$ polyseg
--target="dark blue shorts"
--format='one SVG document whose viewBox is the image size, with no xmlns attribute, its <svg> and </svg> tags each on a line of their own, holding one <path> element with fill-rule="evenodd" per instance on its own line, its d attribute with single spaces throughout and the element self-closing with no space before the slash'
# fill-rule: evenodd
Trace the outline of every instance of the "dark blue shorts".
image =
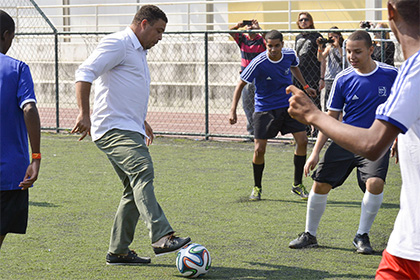
<svg viewBox="0 0 420 280">
<path fill-rule="evenodd" d="M 28 218 L 28 196 L 29 190 L 11 190 L 9 191 L 0 191 L 0 235 L 5 235 L 8 233 L 12 233 L 25 234 L 27 226 Z"/>
<path fill-rule="evenodd" d="M 375 161 L 371 161 L 367 159 L 346 150 L 335 143 L 333 141 L 325 152 L 324 156 L 320 161 L 318 167 L 312 175 L 313 180 L 322 183 L 328 183 L 334 188 L 342 185 L 354 168 L 357 168 L 357 172 L 358 184 L 363 192 L 366 188 L 365 184 L 368 178 L 380 178 L 385 181 L 388 169 L 389 161 L 389 151 L 381 158 Z"/>
<path fill-rule="evenodd" d="M 290 117 L 291 116 L 287 113 L 288 108 L 281 108 L 264 112 L 254 112 L 253 118 L 254 120 L 254 133 L 255 139 L 268 139 L 276 137 L 279 132 L 283 135 L 291 133 L 301 132 L 307 130 L 305 125 Z"/>
</svg>

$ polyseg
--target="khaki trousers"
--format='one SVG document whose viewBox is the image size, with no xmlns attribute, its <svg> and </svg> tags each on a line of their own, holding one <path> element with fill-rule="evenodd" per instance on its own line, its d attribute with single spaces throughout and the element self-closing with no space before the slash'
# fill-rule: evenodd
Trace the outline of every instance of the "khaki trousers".
<svg viewBox="0 0 420 280">
<path fill-rule="evenodd" d="M 154 172 L 152 160 L 147 146 L 144 140 L 144 136 L 137 132 L 116 129 L 112 129 L 106 133 L 99 139 L 94 142 L 107 156 L 121 180 L 124 186 L 124 191 L 113 223 L 109 248 L 109 253 L 116 254 L 126 254 L 129 250 L 129 246 L 132 242 L 134 238 L 134 232 L 140 216 L 143 219 L 149 231 L 149 235 L 152 243 L 156 242 L 162 237 L 173 232 L 173 231 L 164 213 L 156 199 L 153 186 Z"/>
</svg>

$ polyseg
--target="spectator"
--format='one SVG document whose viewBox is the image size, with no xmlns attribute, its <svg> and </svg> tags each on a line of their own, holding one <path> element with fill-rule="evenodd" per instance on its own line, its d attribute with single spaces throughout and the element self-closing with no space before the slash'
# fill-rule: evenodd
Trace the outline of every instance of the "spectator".
<svg viewBox="0 0 420 280">
<path fill-rule="evenodd" d="M 333 42 L 327 43 L 328 44 L 321 42 L 326 39 L 320 38 L 317 39 L 318 49 L 318 53 L 317 57 L 320 62 L 326 59 L 325 74 L 321 74 L 321 79 L 320 84 L 324 83 L 325 86 L 323 88 L 321 98 L 321 106 L 323 111 L 326 111 L 326 105 L 333 82 L 336 76 L 339 72 L 343 70 L 343 55 L 342 46 L 344 40 L 340 32 L 336 31 L 331 31 L 328 35 L 328 40 L 333 40 Z M 338 29 L 338 27 L 334 26 L 329 29 Z"/>
<path fill-rule="evenodd" d="M 394 66 L 395 44 L 390 40 L 390 36 L 388 31 L 381 31 L 379 29 L 389 29 L 388 25 L 385 23 L 381 23 L 375 24 L 368 21 L 361 21 L 359 27 L 367 29 L 378 29 L 379 31 L 373 31 L 374 39 L 373 38 L 374 43 L 374 50 L 372 54 L 372 58 L 377 61 L 382 62 Z"/>
<path fill-rule="evenodd" d="M 40 121 L 35 99 L 33 80 L 28 66 L 23 62 L 12 58 L 6 55 L 12 43 L 15 33 L 15 24 L 12 18 L 4 11 L 0 9 L 0 128 L 0 157 L 1 161 L 0 168 L 0 249 L 5 237 L 9 233 L 25 234 L 28 220 L 29 193 L 28 189 L 37 180 L 39 172 L 41 159 L 40 148 Z M 30 142 L 33 160 L 30 162 L 28 147 L 28 135 Z"/>
<path fill-rule="evenodd" d="M 323 86 L 323 82 L 321 79 L 321 73 L 325 73 L 325 60 L 320 62 L 317 58 L 318 48 L 316 41 L 319 37 L 323 38 L 321 34 L 317 32 L 311 31 L 311 29 L 315 29 L 313 18 L 309 12 L 301 12 L 298 16 L 297 25 L 299 29 L 303 29 L 308 32 L 303 32 L 296 36 L 295 43 L 295 47 L 300 63 L 299 67 L 301 70 L 303 76 L 310 87 L 316 89 L 317 93 L 315 97 L 310 97 L 319 109 L 320 107 L 320 102 L 319 93 Z M 308 127 L 307 135 L 316 135 L 316 131 L 314 127 Z M 294 85 L 301 89 L 299 82 L 294 78 Z"/>
<path fill-rule="evenodd" d="M 390 41 L 390 36 L 389 32 L 385 31 L 380 31 L 380 29 L 387 29 L 389 28 L 387 24 L 385 23 L 378 23 L 375 28 L 375 29 L 379 30 L 374 32 L 374 50 L 372 56 L 373 59 L 377 61 L 383 62 L 390 65 L 394 66 L 395 44 L 391 41 Z M 389 40 L 389 41 L 381 41 L 383 40 Z M 382 48 L 382 44 L 383 46 L 383 51 Z M 383 52 L 383 56 L 382 58 L 382 54 Z"/>
<path fill-rule="evenodd" d="M 266 50 L 265 42 L 264 38 L 265 34 L 261 34 L 253 32 L 246 33 L 230 33 L 230 34 L 238 45 L 240 49 L 241 53 L 241 73 L 246 67 L 257 55 Z M 252 83 L 247 84 L 242 91 L 242 104 L 247 120 L 247 130 L 250 136 L 254 135 L 253 121 L 255 90 L 255 81 L 252 81 Z M 243 21 L 239 22 L 229 30 L 237 30 L 244 27 L 248 31 L 261 29 L 257 20 L 253 19 L 250 21 Z"/>
</svg>

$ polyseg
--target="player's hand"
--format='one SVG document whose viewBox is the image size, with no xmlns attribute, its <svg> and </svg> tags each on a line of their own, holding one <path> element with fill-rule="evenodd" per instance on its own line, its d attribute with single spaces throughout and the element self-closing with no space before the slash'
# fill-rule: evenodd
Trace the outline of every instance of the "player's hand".
<svg viewBox="0 0 420 280">
<path fill-rule="evenodd" d="M 398 148 L 397 139 L 396 139 L 393 144 L 391 148 L 390 156 L 393 157 L 395 157 L 395 163 L 397 164 L 399 161 Z"/>
<path fill-rule="evenodd" d="M 32 186 L 35 181 L 37 180 L 39 172 L 40 166 L 40 159 L 33 159 L 31 163 L 27 168 L 25 175 L 25 176 L 22 182 L 20 182 L 19 187 L 23 190 L 25 190 Z"/>
<path fill-rule="evenodd" d="M 317 153 L 312 153 L 308 159 L 307 160 L 304 167 L 304 173 L 306 177 L 310 174 L 310 171 L 314 170 L 319 161 L 319 154 Z"/>
<path fill-rule="evenodd" d="M 153 130 L 149 124 L 146 121 L 144 122 L 145 126 L 145 130 L 146 134 L 148 137 L 147 139 L 146 137 L 146 145 L 148 146 L 153 143 L 154 137 Z"/>
<path fill-rule="evenodd" d="M 317 97 L 317 91 L 315 89 L 311 88 L 308 88 L 305 90 L 308 94 L 309 95 L 314 98 Z"/>
<path fill-rule="evenodd" d="M 236 124 L 237 122 L 237 118 L 236 109 L 235 111 L 231 111 L 230 114 L 229 120 L 231 125 Z"/>
<path fill-rule="evenodd" d="M 320 111 L 318 109 L 312 101 L 304 92 L 293 85 L 286 87 L 286 94 L 293 94 L 289 100 L 289 105 L 288 112 L 291 117 L 294 118 L 300 122 L 306 124 L 311 124 L 310 119 L 315 112 Z"/>
<path fill-rule="evenodd" d="M 86 136 L 87 135 L 91 135 L 90 131 L 91 125 L 90 116 L 83 115 L 80 112 L 76 120 L 76 124 L 75 125 L 71 131 L 71 133 L 81 133 L 81 137 L 77 140 L 79 141 L 83 140 Z"/>
<path fill-rule="evenodd" d="M 321 91 L 324 87 L 325 89 L 325 81 L 320 79 L 319 84 L 319 91 Z"/>
</svg>

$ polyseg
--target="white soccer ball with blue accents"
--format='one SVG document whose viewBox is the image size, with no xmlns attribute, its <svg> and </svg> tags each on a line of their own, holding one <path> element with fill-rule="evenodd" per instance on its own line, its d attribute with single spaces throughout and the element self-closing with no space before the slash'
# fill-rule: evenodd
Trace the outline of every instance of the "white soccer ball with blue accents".
<svg viewBox="0 0 420 280">
<path fill-rule="evenodd" d="M 179 272 L 185 277 L 191 278 L 195 278 L 203 275 L 207 273 L 211 266 L 211 259 L 209 251 L 203 246 L 199 244 L 193 243 L 183 247 L 177 254 L 176 261 L 176 266 Z"/>
</svg>

